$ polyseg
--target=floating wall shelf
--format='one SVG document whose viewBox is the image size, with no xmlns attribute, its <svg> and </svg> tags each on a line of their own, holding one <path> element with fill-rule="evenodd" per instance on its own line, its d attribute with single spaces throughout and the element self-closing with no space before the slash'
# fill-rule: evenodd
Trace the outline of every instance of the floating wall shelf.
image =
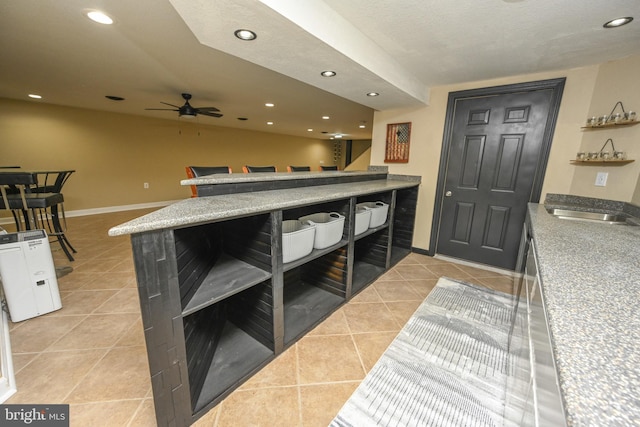
<svg viewBox="0 0 640 427">
<path fill-rule="evenodd" d="M 634 160 L 583 160 L 585 161 L 577 160 L 571 160 L 570 163 L 576 165 L 583 165 L 596 166 L 594 165 L 603 166 L 601 165 L 610 166 L 619 166 L 628 164 L 634 162 Z"/>
<path fill-rule="evenodd" d="M 627 121 L 615 123 L 608 123 L 601 125 L 587 126 L 581 127 L 581 129 L 586 130 L 596 130 L 600 129 L 617 127 L 626 126 L 632 126 L 637 124 L 640 123 L 640 121 L 635 120 L 633 121 Z"/>
</svg>

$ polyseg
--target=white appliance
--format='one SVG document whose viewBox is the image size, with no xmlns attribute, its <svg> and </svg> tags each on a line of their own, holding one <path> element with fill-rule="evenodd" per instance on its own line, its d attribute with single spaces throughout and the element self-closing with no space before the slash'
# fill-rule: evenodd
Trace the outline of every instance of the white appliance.
<svg viewBox="0 0 640 427">
<path fill-rule="evenodd" d="M 51 251 L 47 235 L 44 230 L 31 230 L 13 233 L 0 234 L 0 277 L 11 320 L 17 322 L 57 310 L 62 307 Z"/>
</svg>

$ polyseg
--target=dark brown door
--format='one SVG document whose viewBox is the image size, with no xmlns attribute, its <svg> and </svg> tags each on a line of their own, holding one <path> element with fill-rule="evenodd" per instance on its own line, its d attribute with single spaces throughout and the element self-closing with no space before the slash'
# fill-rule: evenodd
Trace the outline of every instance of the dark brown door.
<svg viewBox="0 0 640 427">
<path fill-rule="evenodd" d="M 543 88 L 538 90 L 455 99 L 450 120 L 450 129 L 444 175 L 439 186 L 441 206 L 437 236 L 437 253 L 462 259 L 507 269 L 514 269 L 528 201 L 538 200 L 550 142 L 550 126 L 552 131 L 555 114 L 557 92 L 552 88 Z"/>
</svg>

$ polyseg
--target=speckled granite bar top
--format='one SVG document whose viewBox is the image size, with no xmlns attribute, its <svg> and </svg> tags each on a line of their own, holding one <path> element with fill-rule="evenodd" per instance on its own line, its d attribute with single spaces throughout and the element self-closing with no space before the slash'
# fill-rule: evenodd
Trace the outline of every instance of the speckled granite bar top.
<svg viewBox="0 0 640 427">
<path fill-rule="evenodd" d="M 338 177 L 346 175 L 355 176 L 369 176 L 373 177 L 381 174 L 381 171 L 311 171 L 309 172 L 274 172 L 243 173 L 223 174 L 217 174 L 182 180 L 181 185 L 227 184 L 253 182 L 278 181 L 284 181 L 302 179 L 314 179 L 321 178 Z"/>
<path fill-rule="evenodd" d="M 542 290 L 567 421 L 569 426 L 621 426 L 640 425 L 640 226 L 612 225 L 559 219 L 547 213 L 544 206 L 530 203 L 529 211 L 542 285 Z"/>
<path fill-rule="evenodd" d="M 275 190 L 193 198 L 181 201 L 110 229 L 109 236 L 115 236 L 145 232 L 164 229 L 181 228 L 187 226 L 239 217 L 337 200 L 357 196 L 413 187 L 417 186 L 421 182 L 389 176 L 388 180 L 376 180 L 351 183 L 293 188 L 282 190 Z"/>
</svg>

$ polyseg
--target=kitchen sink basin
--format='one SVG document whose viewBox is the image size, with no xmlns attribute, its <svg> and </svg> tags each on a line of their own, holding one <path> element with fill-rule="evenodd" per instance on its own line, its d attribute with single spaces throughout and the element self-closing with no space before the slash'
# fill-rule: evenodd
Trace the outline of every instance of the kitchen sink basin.
<svg viewBox="0 0 640 427">
<path fill-rule="evenodd" d="M 549 214 L 561 219 L 584 221 L 602 223 L 614 225 L 634 225 L 633 223 L 625 221 L 629 218 L 625 215 L 619 214 L 589 212 L 564 209 L 548 209 Z"/>
</svg>

